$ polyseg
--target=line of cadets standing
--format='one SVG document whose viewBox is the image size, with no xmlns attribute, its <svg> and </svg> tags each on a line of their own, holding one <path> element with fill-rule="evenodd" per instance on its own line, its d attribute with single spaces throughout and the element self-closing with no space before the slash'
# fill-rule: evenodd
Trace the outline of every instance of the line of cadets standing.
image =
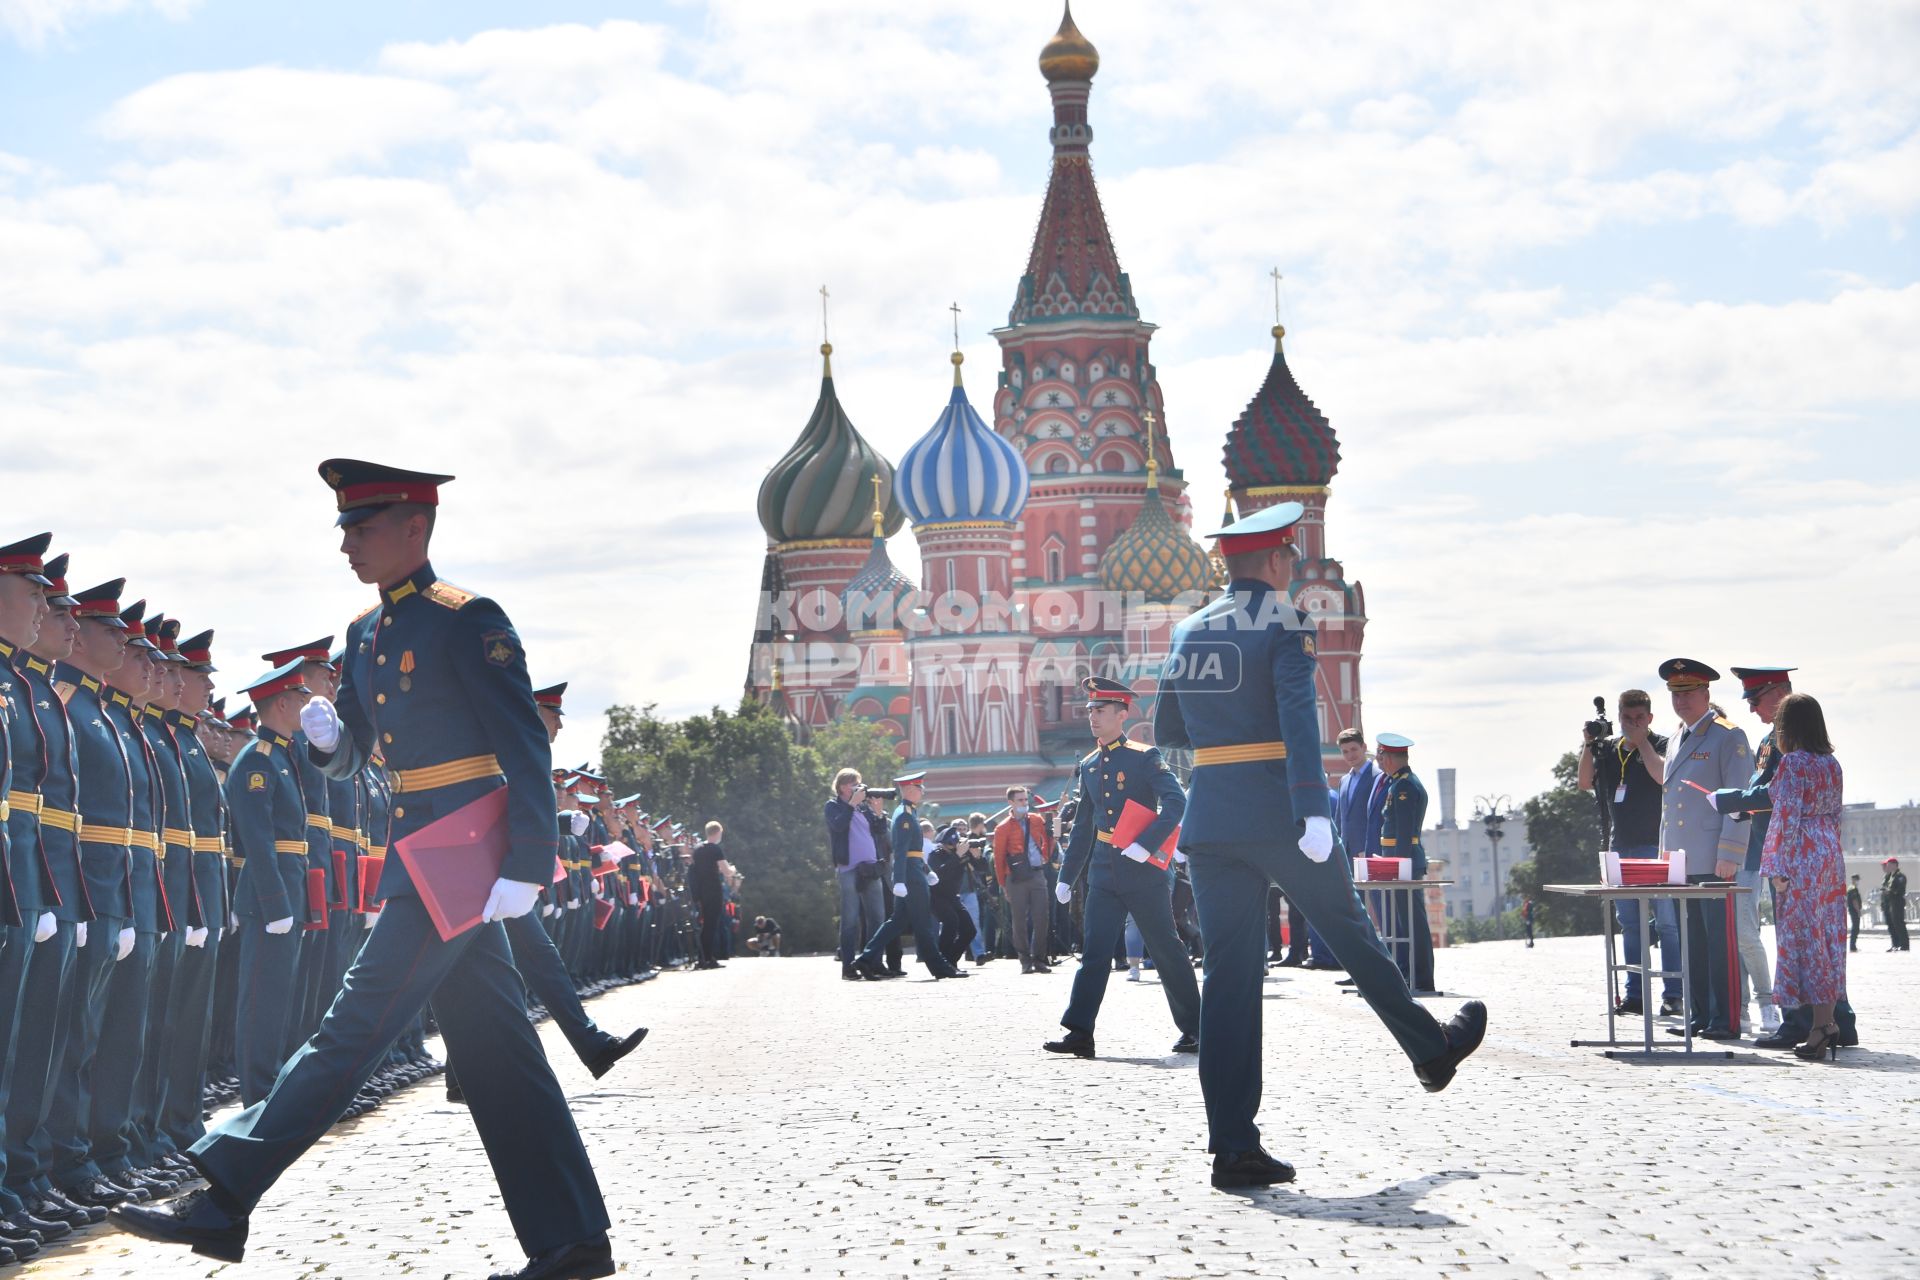
<svg viewBox="0 0 1920 1280">
<path fill-rule="evenodd" d="M 311 766 L 299 728 L 262 726 L 258 708 L 336 690 L 341 655 L 327 637 L 262 656 L 272 669 L 246 689 L 255 706 L 229 713 L 213 699 L 212 631 L 181 639 L 182 624 L 138 602 L 122 605 L 124 579 L 70 591 L 67 555 L 49 556 L 50 533 L 0 547 L 0 976 L 0 1265 L 28 1259 L 117 1204 L 150 1200 L 198 1179 L 182 1153 L 202 1136 L 208 1107 L 263 1098 L 285 1060 L 316 1030 L 374 918 L 392 792 L 378 761 L 351 779 L 330 782 Z M 634 797 L 608 802 L 603 780 L 584 769 L 558 771 L 562 865 L 539 915 L 565 963 L 564 984 L 591 994 L 691 960 L 685 898 L 670 892 L 676 853 L 688 843 L 681 824 L 640 813 Z M 346 1114 L 359 1115 L 393 1090 L 441 1070 L 426 1052 L 423 1015 Z M 569 1004 L 591 1038 L 575 1044 L 597 1076 L 633 1048 L 645 1031 L 616 1040 L 579 1015 L 577 995 L 547 990 L 547 1005 Z M 557 735 L 564 684 L 537 693 Z"/>
</svg>

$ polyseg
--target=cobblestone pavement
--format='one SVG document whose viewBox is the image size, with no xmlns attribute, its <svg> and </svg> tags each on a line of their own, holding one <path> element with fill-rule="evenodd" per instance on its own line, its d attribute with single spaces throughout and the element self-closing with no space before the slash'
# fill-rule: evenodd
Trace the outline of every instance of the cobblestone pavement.
<svg viewBox="0 0 1920 1280">
<path fill-rule="evenodd" d="M 1493 1010 L 1487 1043 L 1444 1095 L 1427 1095 L 1362 1002 L 1337 990 L 1332 973 L 1276 970 L 1267 982 L 1265 1145 L 1301 1170 L 1294 1186 L 1244 1195 L 1211 1191 L 1194 1060 L 1167 1054 L 1175 1035 L 1157 982 L 1112 982 L 1099 1028 L 1099 1061 L 1062 1060 L 1039 1052 L 1065 1002 L 1072 968 L 1024 978 L 1013 961 L 995 961 L 965 982 L 842 983 L 830 958 L 738 959 L 721 972 L 677 974 L 594 1001 L 593 1014 L 615 1031 L 641 1021 L 654 1031 L 637 1055 L 597 1084 L 546 1031 L 607 1193 L 626 1275 L 1413 1276 L 1913 1276 L 1920 1273 L 1916 1030 L 1920 1028 L 1920 963 L 1865 938 L 1851 978 L 1865 1044 L 1827 1065 L 1749 1049 L 1730 1062 L 1648 1066 L 1607 1060 L 1568 1041 L 1601 1033 L 1597 938 L 1482 944 L 1439 953 L 1443 1019 L 1461 995 L 1485 998 Z M 285 1177 L 255 1215 L 248 1262 L 231 1268 L 102 1228 L 20 1273 L 64 1277 L 475 1276 L 521 1264 L 471 1123 L 431 1082 L 338 1129 Z"/>
</svg>

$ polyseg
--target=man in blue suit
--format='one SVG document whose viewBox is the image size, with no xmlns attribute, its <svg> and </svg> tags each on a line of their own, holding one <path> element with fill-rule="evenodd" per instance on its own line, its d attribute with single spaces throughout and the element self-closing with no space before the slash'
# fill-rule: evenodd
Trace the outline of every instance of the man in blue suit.
<svg viewBox="0 0 1920 1280">
<path fill-rule="evenodd" d="M 1068 1034 L 1043 1046 L 1048 1051 L 1086 1058 L 1095 1057 L 1094 1026 L 1113 967 L 1110 962 L 1130 914 L 1158 973 L 1180 1035 L 1172 1050 L 1179 1054 L 1199 1051 L 1199 991 L 1172 915 L 1173 867 L 1170 859 L 1158 868 L 1148 861 L 1179 825 L 1187 801 L 1179 783 L 1156 749 L 1126 737 L 1125 726 L 1135 695 L 1118 680 L 1089 676 L 1084 681 L 1089 726 L 1098 745 L 1078 765 L 1081 798 L 1067 842 L 1055 898 L 1066 904 L 1082 871 L 1088 872 L 1081 960 L 1068 1007 L 1060 1020 Z M 1157 813 L 1153 820 L 1128 843 L 1121 847 L 1113 835 L 1129 800 Z M 1264 955 L 1264 890 L 1261 895 L 1262 951 Z"/>
<path fill-rule="evenodd" d="M 1331 857 L 1335 848 L 1313 682 L 1317 652 L 1312 622 L 1286 599 L 1294 562 L 1293 527 L 1304 513 L 1300 503 L 1277 504 L 1214 533 L 1232 579 L 1226 593 L 1176 627 L 1154 717 L 1156 740 L 1164 747 L 1192 747 L 1195 762 L 1181 845 L 1189 859 L 1206 955 L 1201 1011 L 1200 1076 L 1208 1117 L 1213 1185 L 1224 1189 L 1291 1182 L 1295 1169 L 1262 1150 L 1255 1121 L 1261 1095 L 1261 1031 L 1266 889 L 1276 882 L 1317 928 L 1415 1066 L 1416 1077 L 1430 1093 L 1443 1089 L 1485 1036 L 1486 1008 L 1469 1001 L 1444 1028 L 1413 999 L 1355 896 L 1348 861 Z"/>
</svg>

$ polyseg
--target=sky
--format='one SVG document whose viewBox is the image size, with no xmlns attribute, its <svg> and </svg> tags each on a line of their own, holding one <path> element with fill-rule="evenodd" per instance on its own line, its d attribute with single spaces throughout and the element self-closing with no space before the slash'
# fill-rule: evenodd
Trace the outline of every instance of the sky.
<svg viewBox="0 0 1920 1280">
<path fill-rule="evenodd" d="M 896 461 L 945 407 L 954 301 L 976 407 L 989 405 L 995 345 L 1028 251 L 1049 167 L 1049 101 L 1034 59 L 1059 19 L 1049 6 L 998 0 L 599 3 L 0 0 L 0 425 L 8 499 L 1 542 L 51 527 L 80 587 L 110 577 L 216 640 L 227 690 L 259 674 L 258 653 L 338 630 L 371 600 L 339 559 L 318 460 L 343 454 L 456 473 L 436 535 L 436 567 L 505 604 L 527 642 L 535 681 L 572 680 L 561 760 L 595 757 L 607 704 L 654 703 L 671 716 L 734 702 L 744 675 L 764 538 L 753 513 L 759 479 L 803 428 L 818 390 L 819 286 L 830 286 L 837 389 L 855 425 Z M 1172 449 L 1204 517 L 1217 511 L 1224 433 L 1265 377 L 1277 266 L 1290 367 L 1340 435 L 1327 538 L 1369 605 L 1362 677 L 1367 727 L 1412 736 L 1416 770 L 1458 769 L 1461 800 L 1540 792 L 1599 694 L 1653 687 L 1663 658 L 1800 667 L 1797 686 L 1822 698 L 1855 802 L 1920 799 L 1895 734 L 1920 718 L 1920 261 L 1920 5 L 1912 1 L 1569 5 L 1082 0 L 1074 16 L 1103 58 L 1090 103 L 1094 163 L 1119 255 L 1149 321 Z"/>
</svg>

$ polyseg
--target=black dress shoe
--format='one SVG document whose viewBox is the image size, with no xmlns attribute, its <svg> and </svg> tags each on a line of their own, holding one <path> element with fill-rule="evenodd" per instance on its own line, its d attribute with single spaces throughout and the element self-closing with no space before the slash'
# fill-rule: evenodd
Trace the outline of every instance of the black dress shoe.
<svg viewBox="0 0 1920 1280">
<path fill-rule="evenodd" d="M 1483 1041 L 1487 1025 L 1487 1009 L 1482 1001 L 1467 1001 L 1443 1029 L 1447 1045 L 1446 1051 L 1438 1057 L 1416 1066 L 1416 1076 L 1428 1092 L 1438 1092 L 1445 1089 L 1455 1075 L 1458 1065 L 1474 1052 Z"/>
<path fill-rule="evenodd" d="M 1616 1016 L 1635 1015 L 1643 1014 L 1643 1004 L 1639 998 L 1624 998 L 1613 1007 L 1613 1012 Z"/>
<path fill-rule="evenodd" d="M 1710 1028 L 1701 1034 L 1704 1038 L 1716 1041 L 1738 1041 L 1741 1037 L 1738 1033 L 1729 1029 L 1715 1028 Z"/>
<path fill-rule="evenodd" d="M 35 1256 L 40 1252 L 41 1246 L 39 1242 L 30 1237 L 17 1237 L 0 1232 L 0 1250 L 8 1255 L 8 1262 L 25 1261 Z"/>
<path fill-rule="evenodd" d="M 212 1191 L 200 1189 L 162 1207 L 122 1206 L 113 1210 L 109 1217 L 115 1224 L 135 1235 L 160 1242 L 186 1244 L 194 1253 L 237 1264 L 243 1260 L 249 1224 L 247 1215 L 232 1213 L 214 1203 Z"/>
<path fill-rule="evenodd" d="M 1180 1037 L 1173 1046 L 1172 1052 L 1176 1054 L 1197 1054 L 1199 1050 L 1199 1043 L 1198 1036 L 1194 1034 L 1187 1034 Z"/>
<path fill-rule="evenodd" d="M 1095 1058 L 1095 1043 L 1093 1035 L 1089 1032 L 1070 1028 L 1061 1039 L 1044 1043 L 1043 1047 L 1046 1051 L 1061 1054 L 1068 1054 L 1085 1059 Z"/>
<path fill-rule="evenodd" d="M 1257 1147 L 1249 1151 L 1217 1153 L 1214 1158 L 1211 1183 L 1217 1189 L 1231 1189 L 1268 1186 L 1293 1182 L 1296 1170 L 1290 1165 L 1271 1156 L 1261 1148 Z"/>
<path fill-rule="evenodd" d="M 609 1036 L 609 1043 L 604 1047 L 586 1064 L 593 1076 L 597 1079 L 602 1077 L 642 1042 L 648 1034 L 648 1028 L 640 1026 L 623 1039 L 614 1040 Z"/>
<path fill-rule="evenodd" d="M 38 1242 L 43 1244 L 64 1238 L 72 1232 L 72 1225 L 66 1221 L 55 1219 L 43 1219 L 24 1210 L 4 1219 L 0 1229 L 11 1235 L 30 1236 Z"/>
<path fill-rule="evenodd" d="M 841 970 L 841 976 L 844 981 L 863 981 L 865 976 L 854 964 L 843 964 Z"/>
<path fill-rule="evenodd" d="M 104 1179 L 96 1178 L 74 1187 L 64 1189 L 64 1195 L 79 1205 L 109 1208 L 125 1203 L 150 1198 L 143 1193 L 137 1195 Z"/>
<path fill-rule="evenodd" d="M 1051 965 L 1036 962 L 1033 967 L 1033 972 L 1040 974 L 1050 974 L 1053 970 Z"/>
<path fill-rule="evenodd" d="M 445 1077 L 446 1093 L 446 1100 L 452 1105 L 467 1105 L 463 1090 L 459 1084 L 456 1076 L 450 1073 Z"/>
<path fill-rule="evenodd" d="M 522 1270 L 512 1273 L 495 1273 L 489 1280 L 591 1280 L 616 1274 L 610 1244 L 606 1236 L 602 1235 L 595 1239 L 560 1247 L 532 1258 Z"/>
<path fill-rule="evenodd" d="M 944 972 L 936 971 L 932 974 L 935 980 L 940 980 L 962 978 L 966 978 L 971 976 L 967 971 L 956 969 L 949 972 Z"/>
<path fill-rule="evenodd" d="M 43 1220 L 64 1222 L 73 1228 L 104 1221 L 106 1209 L 95 1206 L 82 1206 L 55 1200 L 44 1196 L 28 1195 L 22 1198 L 26 1213 Z"/>
<path fill-rule="evenodd" d="M 1681 1002 L 1678 998 L 1668 997 L 1662 1000 L 1659 1012 L 1660 1016 L 1678 1016 L 1681 1011 Z"/>
<path fill-rule="evenodd" d="M 1304 967 L 1306 964 L 1306 958 L 1302 956 L 1294 955 L 1282 959 L 1277 962 L 1280 967 Z"/>
<path fill-rule="evenodd" d="M 1794 1032 L 1790 1032 L 1783 1029 L 1754 1041 L 1754 1047 L 1772 1050 L 1785 1050 L 1794 1048 L 1805 1039 L 1804 1035 Z"/>
</svg>

